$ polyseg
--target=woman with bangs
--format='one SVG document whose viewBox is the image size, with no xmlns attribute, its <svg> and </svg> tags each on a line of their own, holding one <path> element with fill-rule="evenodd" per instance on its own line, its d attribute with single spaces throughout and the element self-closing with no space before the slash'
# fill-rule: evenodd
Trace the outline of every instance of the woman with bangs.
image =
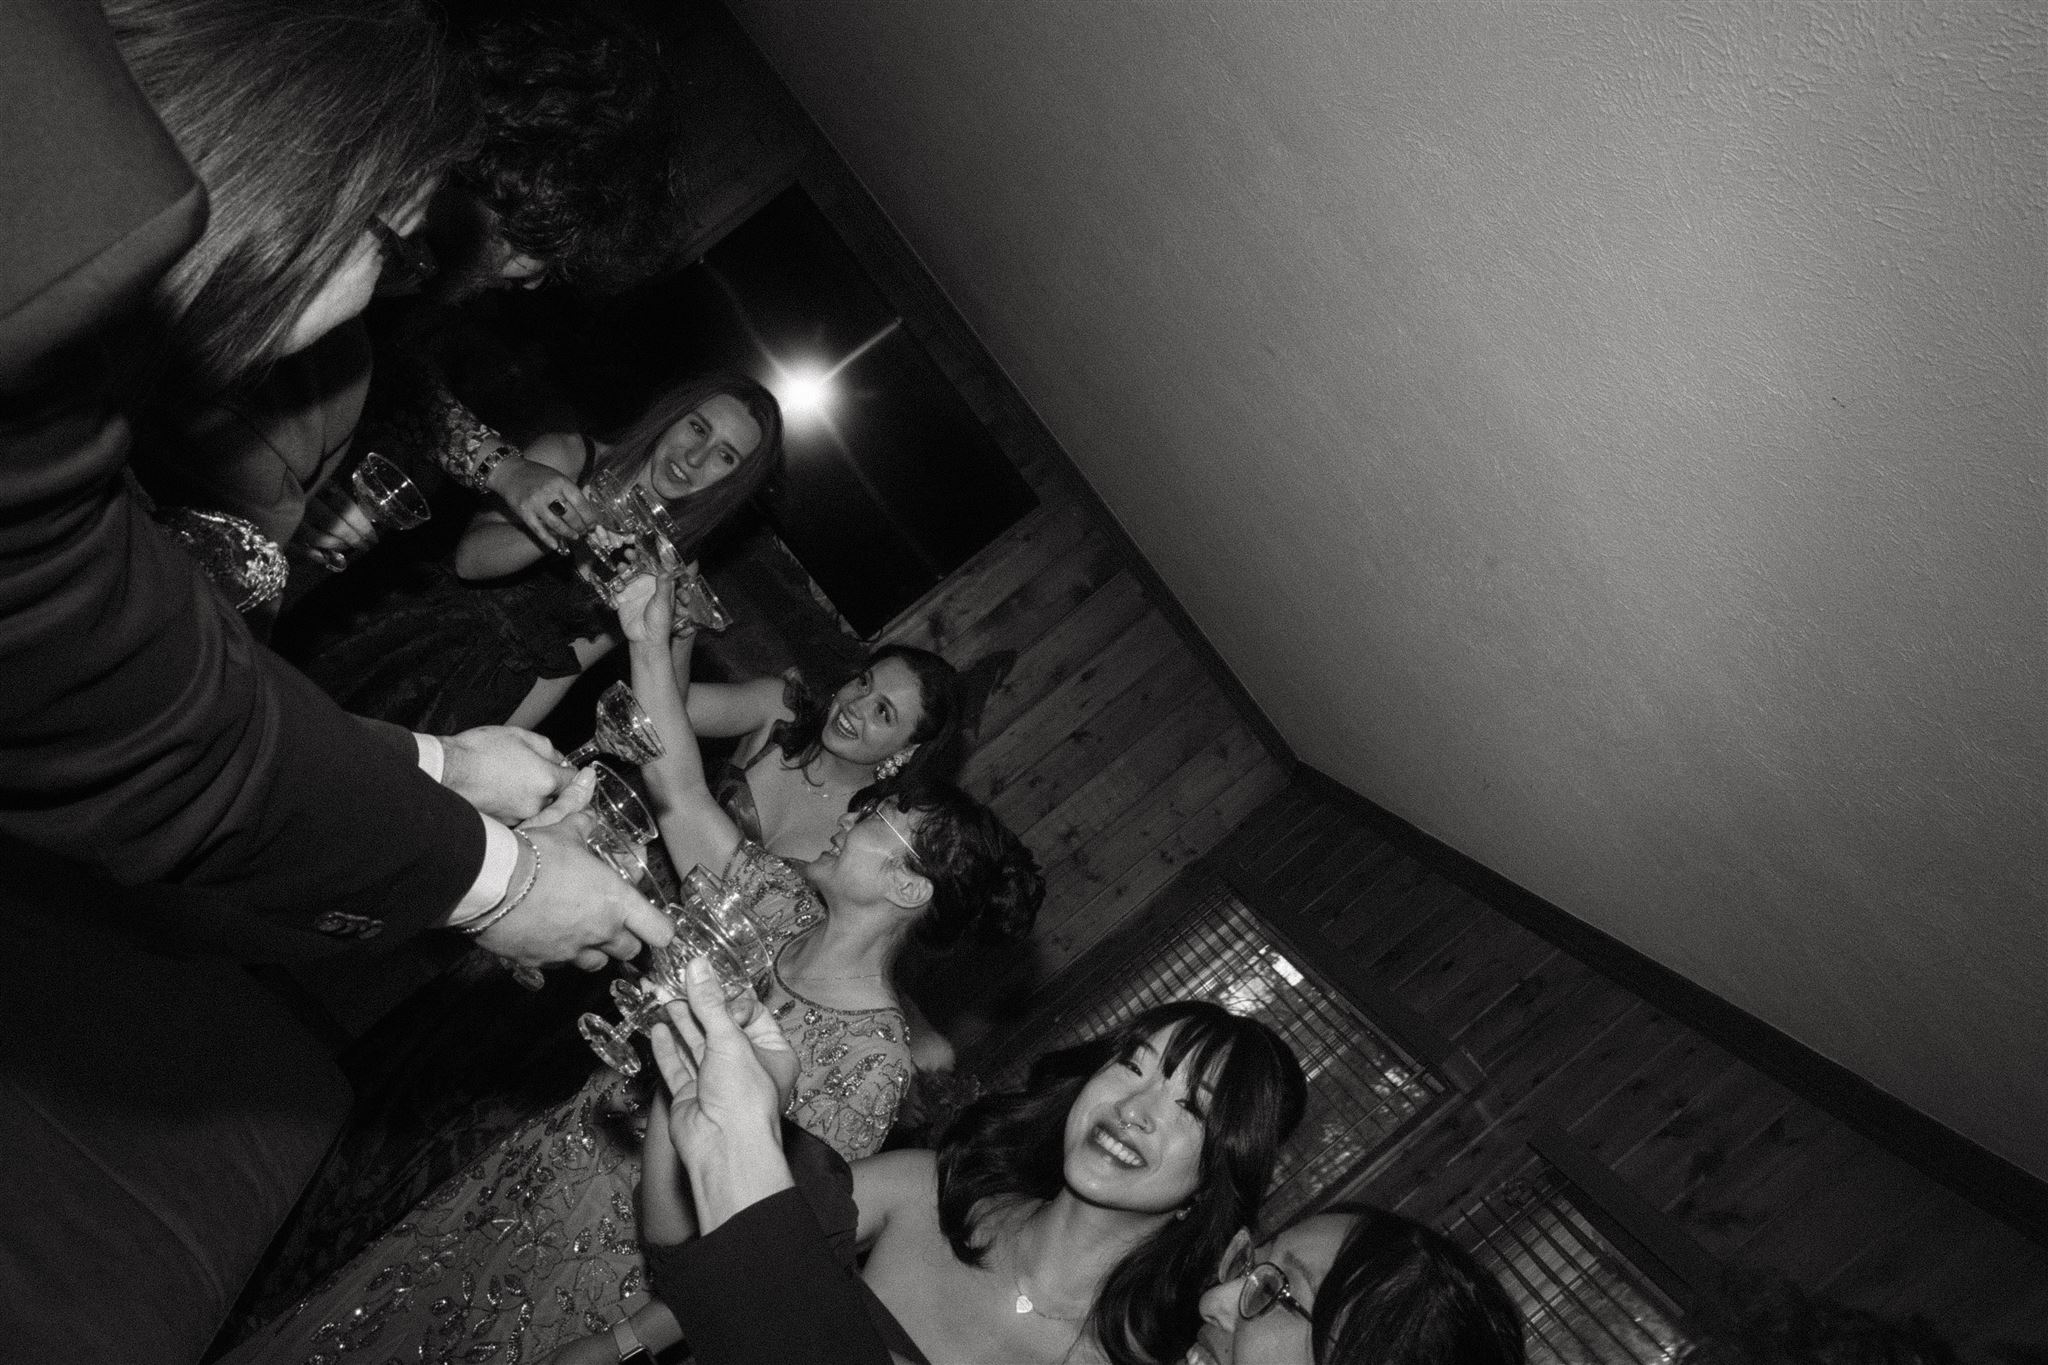
<svg viewBox="0 0 2048 1365">
<path fill-rule="evenodd" d="M 1205 1001 L 1156 1006 L 1107 1034 L 1038 1059 L 1022 1092 L 985 1099 L 963 1113 L 934 1153 L 891 1153 L 854 1168 L 861 1240 L 871 1248 L 863 1277 L 932 1361 L 1106 1362 L 1133 1365 L 1176 1360 L 1196 1335 L 1202 1284 L 1239 1227 L 1254 1217 L 1280 1147 L 1301 1119 L 1307 1091 L 1298 1061 L 1268 1027 Z"/>
</svg>

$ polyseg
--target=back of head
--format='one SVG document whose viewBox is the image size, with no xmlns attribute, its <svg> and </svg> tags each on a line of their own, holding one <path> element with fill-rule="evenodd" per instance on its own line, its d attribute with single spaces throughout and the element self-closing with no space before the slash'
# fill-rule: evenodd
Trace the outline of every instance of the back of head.
<svg viewBox="0 0 2048 1365">
<path fill-rule="evenodd" d="M 357 246 L 375 218 L 394 216 L 466 151 L 476 108 L 466 85 L 448 62 L 440 32 L 418 0 L 103 0 L 126 63 L 209 192 L 210 214 L 206 235 L 159 283 L 153 301 L 175 381 L 203 395 L 252 377 L 282 354 L 293 324 Z"/>
<path fill-rule="evenodd" d="M 1029 934 L 1044 895 L 1044 879 L 1034 856 L 992 810 L 948 783 L 913 785 L 898 782 L 881 786 L 894 794 L 902 809 L 918 816 L 911 841 L 916 871 L 932 882 L 933 893 L 928 911 L 916 929 L 918 940 L 929 948 L 945 949 L 967 938 L 992 946 L 1019 941 Z"/>
<path fill-rule="evenodd" d="M 651 41 L 637 30 L 579 5 L 503 3 L 458 10 L 456 38 L 478 90 L 484 124 L 478 150 L 455 169 L 455 180 L 491 211 L 496 231 L 514 253 L 544 262 L 546 280 L 619 288 L 652 275 L 665 263 L 684 216 L 676 151 L 682 105 Z"/>
<path fill-rule="evenodd" d="M 1355 1221 L 1316 1292 L 1312 1332 L 1316 1365 L 1520 1365 L 1525 1360 L 1521 1317 L 1496 1279 L 1447 1237 L 1411 1220 L 1377 1208 L 1354 1206 L 1328 1210 L 1353 1214 Z"/>
</svg>

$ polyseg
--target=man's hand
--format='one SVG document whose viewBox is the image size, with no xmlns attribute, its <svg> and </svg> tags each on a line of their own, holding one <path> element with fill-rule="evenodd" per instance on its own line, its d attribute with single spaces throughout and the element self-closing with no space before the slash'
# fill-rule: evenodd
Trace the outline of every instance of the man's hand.
<svg viewBox="0 0 2048 1365">
<path fill-rule="evenodd" d="M 631 960 L 644 946 L 660 948 L 675 936 L 672 922 L 587 849 L 584 842 L 596 819 L 586 810 L 549 825 L 527 827 L 525 832 L 539 851 L 540 864 L 533 888 L 515 909 L 477 936 L 479 945 L 515 963 L 541 967 L 569 961 L 588 970 L 600 970 L 610 959 Z"/>
<path fill-rule="evenodd" d="M 538 734 L 508 726 L 481 726 L 442 739 L 444 762 L 441 783 L 462 796 L 483 813 L 511 825 L 534 817 L 572 781 L 576 771 L 565 767 L 555 747 Z"/>
<path fill-rule="evenodd" d="M 601 520 L 577 483 L 545 463 L 520 457 L 504 460 L 492 474 L 488 489 L 501 500 L 512 517 L 536 539 L 555 553 L 567 553 L 571 545 Z"/>
<path fill-rule="evenodd" d="M 794 1183 L 780 1148 L 781 1112 L 797 1076 L 797 1058 L 773 1017 L 759 1001 L 745 995 L 730 1008 L 749 1011 L 744 1028 L 733 1018 L 709 961 L 701 957 L 690 962 L 686 975 L 687 998 L 666 1007 L 671 1028 L 656 1028 L 651 1036 L 656 1062 L 671 1093 L 668 1132 L 690 1176 L 699 1229 L 708 1233 L 739 1210 Z"/>
</svg>

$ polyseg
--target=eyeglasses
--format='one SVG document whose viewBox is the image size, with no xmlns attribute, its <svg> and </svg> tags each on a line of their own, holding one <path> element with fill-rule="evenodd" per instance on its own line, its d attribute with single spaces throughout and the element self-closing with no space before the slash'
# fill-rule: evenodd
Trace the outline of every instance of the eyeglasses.
<svg viewBox="0 0 2048 1365">
<path fill-rule="evenodd" d="M 917 851 L 908 838 L 889 819 L 880 806 L 875 806 L 870 812 L 884 823 L 899 840 L 914 860 L 917 856 Z"/>
<path fill-rule="evenodd" d="M 1287 1275 L 1277 1264 L 1269 1261 L 1253 1263 L 1253 1246 L 1246 1240 L 1235 1251 L 1226 1270 L 1224 1280 L 1242 1279 L 1237 1309 L 1239 1320 L 1247 1321 L 1261 1317 L 1277 1303 L 1307 1321 L 1312 1320 L 1312 1314 L 1293 1295 Z"/>
<path fill-rule="evenodd" d="M 432 277 L 437 272 L 438 262 L 432 249 L 426 242 L 401 235 L 380 218 L 372 218 L 369 229 L 377 243 L 383 258 L 383 270 L 378 282 L 381 291 L 401 293 L 416 287 Z"/>
</svg>

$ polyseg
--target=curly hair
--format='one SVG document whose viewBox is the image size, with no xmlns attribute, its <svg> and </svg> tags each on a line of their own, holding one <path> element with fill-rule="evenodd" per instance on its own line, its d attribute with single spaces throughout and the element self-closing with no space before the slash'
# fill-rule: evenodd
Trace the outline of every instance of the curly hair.
<svg viewBox="0 0 2048 1365">
<path fill-rule="evenodd" d="M 1212 1078 L 1196 1189 L 1181 1216 L 1167 1219 L 1111 1270 L 1088 1317 L 1088 1328 L 1114 1365 L 1141 1365 L 1179 1358 L 1196 1337 L 1200 1296 L 1237 1229 L 1252 1224 L 1280 1148 L 1301 1120 L 1307 1087 L 1299 1063 L 1284 1041 L 1265 1025 L 1204 1000 L 1157 1005 L 1093 1040 L 1045 1054 L 1033 1064 L 1023 1091 L 987 1097 L 970 1106 L 947 1131 L 937 1150 L 939 1223 L 959 1261 L 978 1266 L 989 1247 L 975 1237 L 986 1217 L 1027 1200 L 1050 1200 L 1064 1187 L 1064 1133 L 1068 1112 L 1088 1081 L 1106 1067 L 1127 1061 L 1162 1031 L 1172 1031 L 1160 1061 L 1166 1072 Z"/>
<path fill-rule="evenodd" d="M 1044 894 L 1044 879 L 1034 856 L 992 810 L 949 783 L 911 783 L 901 777 L 867 787 L 870 797 L 853 805 L 863 813 L 888 798 L 915 818 L 910 838 L 910 870 L 931 881 L 934 890 L 926 913 L 916 926 L 913 934 L 922 946 L 942 952 L 966 938 L 992 946 L 1020 941 L 1030 933 Z"/>
<path fill-rule="evenodd" d="M 859 667 L 829 689 L 817 690 L 798 685 L 785 694 L 793 716 L 770 729 L 770 741 L 780 749 L 786 766 L 803 767 L 822 749 L 824 728 L 839 690 L 890 658 L 901 660 L 917 679 L 921 714 L 906 744 L 919 746 L 899 771 L 899 785 L 910 787 L 953 782 L 964 758 L 964 711 L 958 671 L 939 654 L 912 646 L 892 644 L 873 649 Z M 853 794 L 852 806 L 871 802 L 881 785 L 878 781 Z"/>
<path fill-rule="evenodd" d="M 483 109 L 481 148 L 455 170 L 455 180 L 493 213 L 495 231 L 516 252 L 542 261 L 548 282 L 576 281 L 614 290 L 646 278 L 667 263 L 684 213 L 679 156 L 681 99 L 649 37 L 575 5 L 520 6 L 507 11 L 480 9 L 457 33 Z"/>
<path fill-rule="evenodd" d="M 103 0 L 126 65 L 207 189 L 210 211 L 205 234 L 156 285 L 151 302 L 167 351 L 166 391 L 213 394 L 254 379 L 284 354 L 293 326 L 379 218 L 394 215 L 468 151 L 477 111 L 468 83 L 447 55 L 441 32 L 417 0 Z"/>
</svg>

